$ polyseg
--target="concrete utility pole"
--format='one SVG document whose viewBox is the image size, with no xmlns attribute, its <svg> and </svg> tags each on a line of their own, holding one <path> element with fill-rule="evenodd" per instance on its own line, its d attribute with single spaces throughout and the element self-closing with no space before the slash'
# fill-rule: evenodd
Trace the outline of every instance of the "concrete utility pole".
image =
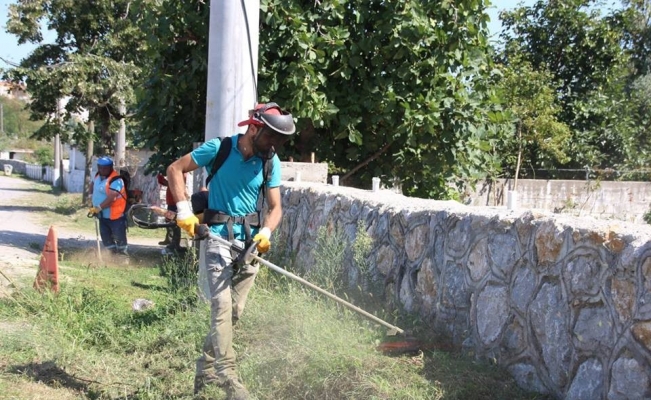
<svg viewBox="0 0 651 400">
<path fill-rule="evenodd" d="M 4 113 L 3 104 L 0 104 L 0 133 L 4 134 Z"/>
<path fill-rule="evenodd" d="M 229 136 L 245 130 L 236 126 L 238 122 L 246 118 L 249 110 L 255 106 L 257 98 L 258 45 L 260 4 L 259 0 L 210 0 L 210 11 L 206 123 L 205 140 Z"/>
<path fill-rule="evenodd" d="M 205 141 L 220 137 L 230 136 L 245 129 L 237 127 L 237 123 L 246 118 L 257 102 L 257 85 L 260 0 L 210 0 L 210 11 L 206 118 Z M 205 252 L 201 248 L 199 261 L 200 267 L 198 282 L 204 293 L 209 293 L 205 264 Z M 205 182 L 203 167 L 193 172 L 193 187 L 195 193 Z M 200 246 L 205 246 L 205 241 L 200 241 Z"/>
<path fill-rule="evenodd" d="M 220 137 L 231 136 L 239 131 L 243 132 L 245 129 L 237 127 L 237 123 L 246 118 L 257 102 L 257 88 L 259 19 L 260 5 L 259 0 L 211 0 L 210 13 L 207 90 L 205 141 Z M 193 175 L 193 192 L 198 191 L 205 181 L 204 170 L 199 168 Z"/>
</svg>

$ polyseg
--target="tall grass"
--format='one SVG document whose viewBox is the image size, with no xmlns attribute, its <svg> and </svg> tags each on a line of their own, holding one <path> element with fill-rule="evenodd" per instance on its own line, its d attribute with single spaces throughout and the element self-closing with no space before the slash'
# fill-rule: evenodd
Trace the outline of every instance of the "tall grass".
<svg viewBox="0 0 651 400">
<path fill-rule="evenodd" d="M 172 255 L 164 256 L 159 264 L 159 270 L 161 275 L 166 279 L 168 288 L 173 292 L 190 292 L 194 291 L 197 282 L 198 266 L 199 261 L 195 252 L 191 250 Z"/>
<path fill-rule="evenodd" d="M 207 331 L 210 309 L 196 295 L 196 260 L 190 256 L 160 259 L 153 267 L 120 267 L 92 268 L 76 263 L 63 263 L 61 293 L 40 295 L 31 289 L 20 290 L 0 300 L 0 399 L 191 399 L 195 359 L 199 354 L 203 337 Z M 256 398 L 273 400 L 320 399 L 531 399 L 544 397 L 523 393 L 504 372 L 466 359 L 454 353 L 427 351 L 414 356 L 386 357 L 374 349 L 385 338 L 383 329 L 354 313 L 286 278 L 262 268 L 243 317 L 236 328 L 234 336 L 240 375 Z M 341 276 L 346 271 L 343 254 L 350 250 L 360 277 L 368 276 L 371 267 L 366 262 L 371 246 L 359 226 L 356 241 L 350 249 L 337 231 L 320 233 L 317 267 L 309 272 L 310 278 L 343 296 L 354 292 Z M 131 304 L 137 297 L 154 301 L 154 307 L 142 312 L 132 311 Z M 221 391 L 215 390 L 215 398 L 223 398 Z"/>
</svg>

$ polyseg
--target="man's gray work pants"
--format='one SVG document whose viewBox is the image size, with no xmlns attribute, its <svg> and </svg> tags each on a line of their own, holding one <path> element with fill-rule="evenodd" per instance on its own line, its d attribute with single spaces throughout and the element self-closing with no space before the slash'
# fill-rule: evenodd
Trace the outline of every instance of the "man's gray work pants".
<svg viewBox="0 0 651 400">
<path fill-rule="evenodd" d="M 232 331 L 233 325 L 241 316 L 244 309 L 248 294 L 254 283 L 255 277 L 259 270 L 259 264 L 235 266 L 233 262 L 235 256 L 228 247 L 209 238 L 206 244 L 206 265 L 211 297 L 211 319 L 210 330 L 205 338 L 202 353 L 196 364 L 196 379 L 209 383 L 213 382 L 219 385 L 225 384 L 231 380 L 239 381 L 236 370 L 236 357 L 232 344 L 233 333 Z M 244 246 L 241 242 L 235 241 L 237 245 Z"/>
</svg>

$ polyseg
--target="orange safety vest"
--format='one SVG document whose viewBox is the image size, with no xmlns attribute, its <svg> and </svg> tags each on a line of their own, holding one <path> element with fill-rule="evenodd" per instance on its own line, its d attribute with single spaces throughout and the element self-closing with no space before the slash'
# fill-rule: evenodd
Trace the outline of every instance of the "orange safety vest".
<svg viewBox="0 0 651 400">
<path fill-rule="evenodd" d="M 112 202 L 109 208 L 110 210 L 110 214 L 109 219 L 114 220 L 122 217 L 126 209 L 127 197 L 127 189 L 124 185 L 124 180 L 123 182 L 123 187 L 119 193 L 118 197 Z M 112 178 L 118 177 L 120 180 L 118 171 L 113 170 L 106 180 L 106 186 L 105 190 L 108 195 L 110 188 L 110 184 L 114 179 Z"/>
</svg>

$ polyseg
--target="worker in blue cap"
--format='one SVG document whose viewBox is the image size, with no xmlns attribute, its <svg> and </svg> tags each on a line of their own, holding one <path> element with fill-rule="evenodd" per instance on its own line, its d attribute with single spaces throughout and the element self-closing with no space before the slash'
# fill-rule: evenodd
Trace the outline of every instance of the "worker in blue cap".
<svg viewBox="0 0 651 400">
<path fill-rule="evenodd" d="M 127 228 L 127 221 L 125 213 L 127 202 L 127 189 L 124 181 L 113 167 L 113 160 L 107 156 L 98 157 L 97 164 L 97 173 L 90 185 L 89 191 L 92 196 L 92 202 L 93 206 L 89 209 L 89 215 L 96 216 L 99 220 L 99 228 L 100 234 L 104 247 L 112 253 L 128 257 Z"/>
</svg>

